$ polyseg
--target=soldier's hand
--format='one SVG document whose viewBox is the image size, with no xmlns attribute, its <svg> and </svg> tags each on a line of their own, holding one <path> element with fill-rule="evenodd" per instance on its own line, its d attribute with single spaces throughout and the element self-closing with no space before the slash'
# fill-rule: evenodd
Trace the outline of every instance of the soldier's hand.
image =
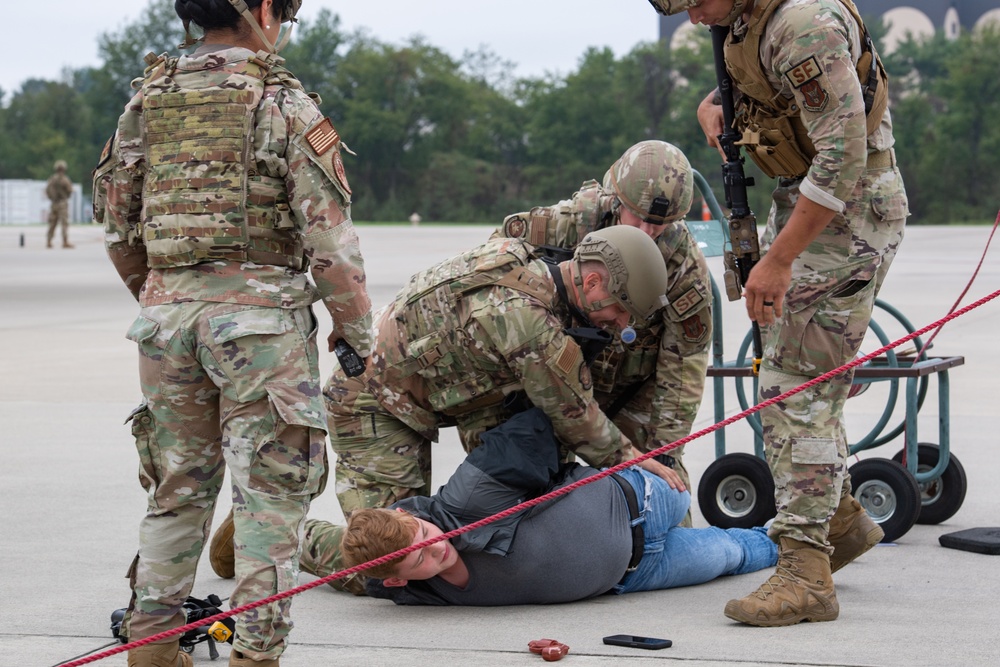
<svg viewBox="0 0 1000 667">
<path fill-rule="evenodd" d="M 700 125 L 705 133 L 708 145 L 717 149 L 724 162 L 727 157 L 718 141 L 718 137 L 724 132 L 724 119 L 722 107 L 714 102 L 715 90 L 707 95 L 699 105 L 697 111 L 697 117 Z"/>
<path fill-rule="evenodd" d="M 680 491 L 686 491 L 686 487 L 680 477 L 674 470 L 652 458 L 650 458 L 638 464 L 637 465 L 645 470 L 658 476 L 665 480 L 673 489 Z M 632 447 L 632 458 L 636 458 L 642 454 Z"/>
<path fill-rule="evenodd" d="M 749 318 L 761 326 L 769 326 L 782 316 L 784 304 L 784 296 L 791 283 L 791 266 L 776 260 L 774 255 L 765 255 L 753 268 L 744 288 L 744 295 Z"/>
</svg>

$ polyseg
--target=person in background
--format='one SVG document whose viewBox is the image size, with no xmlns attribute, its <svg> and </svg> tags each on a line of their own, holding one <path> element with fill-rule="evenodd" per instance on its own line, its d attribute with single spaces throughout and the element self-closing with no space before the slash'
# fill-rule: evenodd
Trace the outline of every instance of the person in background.
<svg viewBox="0 0 1000 667">
<path fill-rule="evenodd" d="M 67 166 L 66 161 L 59 160 L 54 163 L 54 172 L 47 181 L 45 193 L 50 201 L 50 209 L 48 218 L 47 241 L 47 248 L 51 248 L 57 227 L 61 228 L 62 242 L 62 248 L 73 248 L 68 239 L 68 227 L 69 223 L 68 206 L 72 193 L 73 184 L 66 174 Z"/>
</svg>

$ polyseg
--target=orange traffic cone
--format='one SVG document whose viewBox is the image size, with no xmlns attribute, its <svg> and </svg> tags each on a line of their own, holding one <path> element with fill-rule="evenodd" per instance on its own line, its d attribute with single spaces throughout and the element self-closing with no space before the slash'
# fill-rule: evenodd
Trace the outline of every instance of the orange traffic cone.
<svg viewBox="0 0 1000 667">
<path fill-rule="evenodd" d="M 712 220 L 712 216 L 707 202 L 703 197 L 702 214 L 702 221 L 708 221 Z"/>
</svg>

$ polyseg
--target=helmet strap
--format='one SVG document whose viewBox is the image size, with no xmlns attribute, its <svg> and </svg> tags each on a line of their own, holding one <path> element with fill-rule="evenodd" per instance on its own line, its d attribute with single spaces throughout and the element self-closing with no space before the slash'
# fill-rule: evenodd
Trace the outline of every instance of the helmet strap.
<svg viewBox="0 0 1000 667">
<path fill-rule="evenodd" d="M 553 279 L 558 296 L 567 306 L 571 315 L 580 324 L 584 326 L 590 327 L 594 326 L 588 317 L 587 313 L 569 299 L 564 279 L 562 273 L 562 264 L 558 264 L 553 262 L 543 260 L 545 263 Z M 580 293 L 579 299 L 583 304 L 585 300 Z"/>
<path fill-rule="evenodd" d="M 253 31 L 265 46 L 269 53 L 276 54 L 288 44 L 292 31 L 292 24 L 298 21 L 293 17 L 289 20 L 290 24 L 288 28 L 284 30 L 280 40 L 276 45 L 271 42 L 265 34 L 244 0 L 227 0 L 231 5 L 250 25 Z M 189 20 L 183 20 L 185 39 L 177 48 L 187 49 L 204 41 L 204 36 L 195 39 L 191 33 Z"/>
<path fill-rule="evenodd" d="M 601 300 L 591 302 L 587 299 L 584 288 L 582 263 L 578 260 L 574 260 L 572 265 L 576 270 L 576 274 L 573 279 L 573 281 L 581 308 L 587 315 L 611 305 L 620 305 L 620 301 L 613 295 Z"/>
<path fill-rule="evenodd" d="M 184 20 L 183 24 L 185 35 L 184 41 L 179 44 L 177 48 L 183 49 L 187 49 L 201 43 L 204 39 L 204 37 L 194 38 L 190 30 L 190 20 Z"/>
<path fill-rule="evenodd" d="M 732 10 L 729 15 L 719 22 L 719 25 L 726 26 L 731 26 L 743 12 L 747 4 L 748 0 L 734 0 L 734 5 Z"/>
<path fill-rule="evenodd" d="M 255 33 L 265 46 L 269 53 L 276 54 L 287 43 L 291 30 L 287 30 L 281 42 L 276 47 L 267 37 L 261 27 L 250 11 L 245 0 L 227 0 L 242 16 L 248 22 Z"/>
</svg>

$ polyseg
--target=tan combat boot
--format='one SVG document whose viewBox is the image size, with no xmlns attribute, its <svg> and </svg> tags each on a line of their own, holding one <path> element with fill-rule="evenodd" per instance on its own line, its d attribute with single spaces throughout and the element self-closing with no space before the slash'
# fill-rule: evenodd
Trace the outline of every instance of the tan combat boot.
<svg viewBox="0 0 1000 667">
<path fill-rule="evenodd" d="M 765 627 L 784 626 L 806 621 L 818 622 L 835 620 L 839 614 L 839 606 L 833 584 L 830 567 L 830 558 L 825 552 L 804 543 L 783 536 L 780 540 L 779 560 L 774 574 L 754 592 L 742 599 L 728 601 L 724 614 L 734 620 L 751 625 Z"/>
<path fill-rule="evenodd" d="M 128 667 L 193 667 L 193 661 L 190 655 L 179 650 L 179 638 L 170 642 L 149 644 L 129 650 L 127 662 Z"/>
<path fill-rule="evenodd" d="M 254 661 L 244 656 L 234 649 L 230 654 L 229 667 L 279 667 L 279 659 L 276 658 L 262 661 Z"/>
<path fill-rule="evenodd" d="M 834 553 L 830 558 L 831 572 L 836 572 L 872 548 L 883 539 L 884 533 L 880 526 L 871 519 L 859 503 L 850 494 L 842 499 L 829 525 L 828 541 L 834 548 Z"/>
<path fill-rule="evenodd" d="M 229 513 L 211 540 L 209 555 L 211 567 L 218 576 L 225 579 L 235 578 L 234 523 L 234 515 L 231 509 Z"/>
</svg>

